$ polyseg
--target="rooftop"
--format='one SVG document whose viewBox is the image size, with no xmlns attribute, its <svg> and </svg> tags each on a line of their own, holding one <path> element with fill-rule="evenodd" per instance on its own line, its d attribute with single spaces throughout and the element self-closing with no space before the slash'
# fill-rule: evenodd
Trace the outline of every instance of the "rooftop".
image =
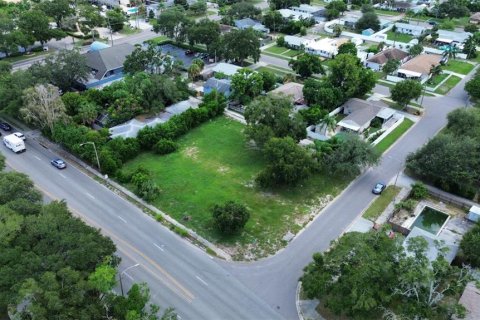
<svg viewBox="0 0 480 320">
<path fill-rule="evenodd" d="M 415 237 L 422 237 L 428 242 L 428 247 L 426 253 L 426 257 L 431 261 L 435 261 L 439 255 L 443 254 L 442 253 L 437 244 L 439 240 L 438 237 L 427 231 L 417 227 L 414 227 L 405 239 L 404 242 L 404 247 L 407 248 L 408 240 Z M 445 260 L 451 263 L 455 257 L 458 250 L 458 245 L 448 243 L 444 243 L 443 246 L 449 249 L 446 253 L 443 253 Z"/>
<path fill-rule="evenodd" d="M 380 52 L 368 59 L 369 62 L 377 63 L 382 65 L 386 63 L 387 61 L 392 60 L 398 60 L 400 61 L 404 59 L 409 55 L 408 53 L 403 51 L 396 48 L 390 48 L 392 49 L 387 49 L 381 52 Z"/>
<path fill-rule="evenodd" d="M 206 87 L 211 88 L 216 90 L 216 91 L 220 93 L 224 93 L 228 92 L 231 86 L 231 81 L 227 79 L 222 79 L 210 78 L 205 82 L 204 87 Z"/>
<path fill-rule="evenodd" d="M 416 30 L 417 31 L 423 32 L 427 29 L 425 27 L 418 25 L 409 24 L 405 23 L 395 23 L 395 25 L 397 28 L 404 29 Z"/>
<path fill-rule="evenodd" d="M 283 18 L 291 18 L 294 20 L 306 19 L 310 19 L 313 18 L 313 15 L 309 13 L 305 13 L 288 9 L 281 9 L 277 11 L 282 15 Z"/>
<path fill-rule="evenodd" d="M 225 63 L 221 62 L 214 66 L 212 69 L 213 72 L 219 72 L 223 73 L 228 76 L 231 76 L 235 74 L 241 67 L 229 63 Z"/>
<path fill-rule="evenodd" d="M 303 84 L 295 83 L 297 82 L 288 82 L 271 91 L 270 93 L 277 94 L 281 94 L 292 97 L 293 102 L 298 103 L 302 103 L 304 99 L 303 92 Z"/>
<path fill-rule="evenodd" d="M 87 66 L 92 69 L 96 70 L 95 78 L 99 80 L 103 78 L 103 77 L 107 71 L 114 70 L 123 67 L 123 64 L 127 56 L 133 52 L 135 48 L 134 46 L 128 43 L 124 43 L 116 46 L 105 48 L 95 51 L 91 51 L 84 54 L 86 58 L 87 62 Z"/>
<path fill-rule="evenodd" d="M 358 131 L 377 116 L 382 109 L 381 106 L 376 105 L 372 102 L 356 98 L 352 98 L 347 101 L 343 106 L 344 110 L 344 114 L 349 114 L 337 124 L 343 127 L 354 131 Z"/>
<path fill-rule="evenodd" d="M 442 56 L 433 54 L 422 54 L 413 58 L 402 65 L 400 69 L 422 74 L 422 75 L 426 75 L 430 74 L 430 69 L 431 71 L 432 66 L 436 66 L 439 65 L 441 60 L 442 60 Z"/>
</svg>

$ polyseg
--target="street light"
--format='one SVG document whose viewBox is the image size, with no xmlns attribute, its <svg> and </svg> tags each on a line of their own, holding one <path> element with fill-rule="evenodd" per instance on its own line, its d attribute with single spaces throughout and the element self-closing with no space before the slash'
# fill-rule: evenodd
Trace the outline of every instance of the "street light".
<svg viewBox="0 0 480 320">
<path fill-rule="evenodd" d="M 133 265 L 129 267 L 128 267 L 122 271 L 119 275 L 119 276 L 121 291 L 122 296 L 124 296 L 123 284 L 122 279 L 122 275 L 128 270 L 136 267 L 140 265 L 138 262 L 137 264 Z"/>
<path fill-rule="evenodd" d="M 93 145 L 93 147 L 95 152 L 97 163 L 98 169 L 101 173 L 101 169 L 98 155 L 96 147 L 94 142 L 84 142 L 86 143 L 81 143 L 80 146 L 85 146 L 83 145 L 89 144 Z"/>
</svg>

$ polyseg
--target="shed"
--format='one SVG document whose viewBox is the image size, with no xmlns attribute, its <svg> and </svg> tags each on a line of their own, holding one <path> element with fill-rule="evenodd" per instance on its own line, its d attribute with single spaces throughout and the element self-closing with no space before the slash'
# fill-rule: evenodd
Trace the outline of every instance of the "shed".
<svg viewBox="0 0 480 320">
<path fill-rule="evenodd" d="M 367 36 L 369 36 L 375 33 L 375 32 L 372 28 L 368 28 L 368 29 L 363 30 L 361 34 Z"/>
<path fill-rule="evenodd" d="M 475 205 L 470 208 L 468 213 L 466 217 L 469 220 L 473 222 L 479 222 L 480 220 L 480 207 L 475 206 Z"/>
</svg>

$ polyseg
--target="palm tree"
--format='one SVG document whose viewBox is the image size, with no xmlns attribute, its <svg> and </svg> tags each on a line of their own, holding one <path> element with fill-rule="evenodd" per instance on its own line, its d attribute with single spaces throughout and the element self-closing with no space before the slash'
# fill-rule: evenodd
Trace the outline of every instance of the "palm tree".
<svg viewBox="0 0 480 320">
<path fill-rule="evenodd" d="M 393 48 L 395 48 L 395 44 L 397 36 L 397 28 L 395 24 L 394 24 L 391 29 L 391 30 L 394 34 L 394 37 Z"/>
<path fill-rule="evenodd" d="M 329 114 L 327 114 L 320 120 L 320 124 L 326 129 L 326 133 L 328 133 L 330 131 L 335 131 L 337 124 L 335 117 Z"/>
<path fill-rule="evenodd" d="M 443 72 L 442 71 L 441 65 L 432 65 L 430 70 L 430 74 L 434 77 L 439 75 Z"/>
<path fill-rule="evenodd" d="M 188 69 L 188 74 L 190 78 L 190 79 L 194 80 L 200 75 L 201 69 L 199 65 L 194 63 L 195 64 L 191 64 L 191 65 Z"/>
</svg>

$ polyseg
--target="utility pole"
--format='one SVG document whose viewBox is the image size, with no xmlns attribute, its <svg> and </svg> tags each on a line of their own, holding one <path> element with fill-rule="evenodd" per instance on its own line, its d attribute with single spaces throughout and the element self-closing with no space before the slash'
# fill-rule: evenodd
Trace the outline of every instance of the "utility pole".
<svg viewBox="0 0 480 320">
<path fill-rule="evenodd" d="M 107 21 L 110 32 L 111 40 L 111 44 L 113 48 L 114 43 L 113 42 L 113 32 L 111 27 L 110 20 L 107 15 L 106 19 L 107 17 Z"/>
</svg>

